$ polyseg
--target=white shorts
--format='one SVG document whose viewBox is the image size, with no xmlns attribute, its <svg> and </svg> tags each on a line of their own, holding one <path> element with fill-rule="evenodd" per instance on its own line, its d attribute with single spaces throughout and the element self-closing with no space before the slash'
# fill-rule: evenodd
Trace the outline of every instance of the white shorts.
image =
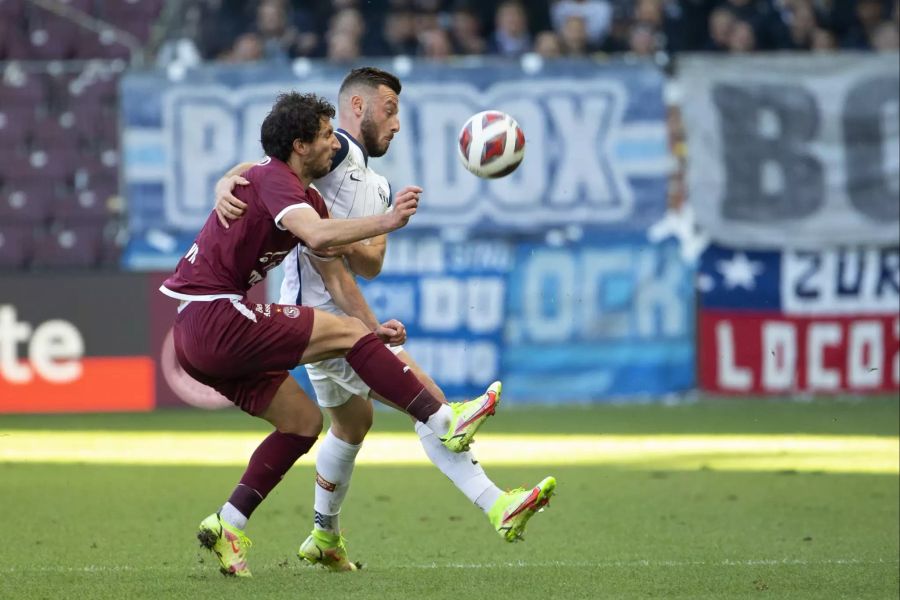
<svg viewBox="0 0 900 600">
<path fill-rule="evenodd" d="M 344 358 L 334 358 L 304 365 L 311 383 L 314 389 L 317 403 L 324 408 L 331 408 L 338 407 L 348 402 L 350 398 L 357 395 L 367 399 L 371 390 L 353 369 Z M 314 308 L 340 315 L 346 315 L 336 306 L 331 302 Z M 396 355 L 404 350 L 402 346 L 386 346 Z"/>
</svg>

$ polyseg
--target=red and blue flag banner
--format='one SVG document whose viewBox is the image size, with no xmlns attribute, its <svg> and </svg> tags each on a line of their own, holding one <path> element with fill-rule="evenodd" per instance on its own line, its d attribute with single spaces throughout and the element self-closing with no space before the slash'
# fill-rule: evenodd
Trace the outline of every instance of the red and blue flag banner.
<svg viewBox="0 0 900 600">
<path fill-rule="evenodd" d="M 900 247 L 843 248 L 817 251 L 744 251 L 713 245 L 702 255 L 698 276 L 699 300 L 699 384 L 704 391 L 727 394 L 851 393 L 858 394 L 893 392 L 900 389 Z"/>
</svg>

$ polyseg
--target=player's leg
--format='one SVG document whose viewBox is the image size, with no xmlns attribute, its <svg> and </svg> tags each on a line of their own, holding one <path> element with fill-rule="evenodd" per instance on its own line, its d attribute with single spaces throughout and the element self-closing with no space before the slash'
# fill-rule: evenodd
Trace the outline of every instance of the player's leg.
<svg viewBox="0 0 900 600">
<path fill-rule="evenodd" d="M 238 389 L 231 389 L 233 395 L 237 397 L 253 394 L 272 397 L 266 407 L 257 416 L 266 420 L 277 429 L 264 439 L 252 454 L 245 472 L 227 501 L 218 512 L 209 516 L 201 523 L 198 535 L 202 545 L 215 553 L 220 561 L 220 569 L 225 575 L 250 576 L 245 554 L 251 543 L 244 532 L 250 517 L 259 505 L 282 479 L 294 463 L 313 446 L 322 427 L 322 415 L 318 408 L 287 373 L 260 375 L 260 381 L 244 381 Z M 266 389 L 276 387 L 274 394 Z"/>
<path fill-rule="evenodd" d="M 315 512 L 315 528 L 335 534 L 340 534 L 339 516 L 343 502 L 348 492 L 356 458 L 373 420 L 373 409 L 371 401 L 358 396 L 352 396 L 344 404 L 326 409 L 330 417 L 331 425 L 318 449 L 316 465 Z"/>
<path fill-rule="evenodd" d="M 316 310 L 311 334 L 300 364 L 314 363 L 326 359 L 343 357 L 369 388 L 440 435 L 447 436 L 460 420 L 453 410 L 433 397 L 407 366 L 394 355 L 375 334 L 370 331 L 359 319 Z M 474 434 L 481 422 L 466 427 L 466 434 Z M 452 437 L 451 441 L 460 448 L 469 441 Z"/>
<path fill-rule="evenodd" d="M 268 406 L 259 416 L 277 428 L 255 450 L 241 479 L 220 513 L 223 519 L 240 529 L 244 529 L 252 513 L 278 483 L 294 463 L 313 446 L 322 428 L 322 416 L 320 411 L 292 377 L 287 377 L 279 387 Z"/>
<path fill-rule="evenodd" d="M 527 522 L 538 511 L 546 505 L 555 488 L 555 479 L 548 477 L 536 485 L 531 491 L 538 490 L 536 494 L 523 494 L 524 490 L 503 491 L 489 478 L 471 450 L 458 453 L 451 452 L 430 429 L 416 421 L 415 429 L 426 454 L 431 461 L 466 497 L 486 514 L 497 532 L 507 541 L 516 541 L 522 539 Z M 428 374 L 414 361 L 406 351 L 398 353 L 398 358 L 405 362 L 435 397 L 446 402 L 444 393 Z"/>
<path fill-rule="evenodd" d="M 316 462 L 316 479 L 314 491 L 314 525 L 310 535 L 302 544 L 298 553 L 301 558 L 311 563 L 322 565 L 334 571 L 355 571 L 360 565 L 349 560 L 346 545 L 341 535 L 339 519 L 343 502 L 348 492 L 357 454 L 372 423 L 373 413 L 371 400 L 352 393 L 331 379 L 315 379 L 311 377 L 319 404 L 329 412 L 331 425 L 318 448 Z M 342 358 L 316 364 L 343 363 L 343 368 L 336 366 L 344 377 L 350 375 L 361 389 L 365 387 Z M 328 372 L 325 366 L 318 373 Z"/>
<path fill-rule="evenodd" d="M 431 430 L 416 421 L 415 430 L 426 454 L 433 464 L 472 502 L 487 514 L 502 492 L 487 476 L 471 450 L 458 453 L 451 452 Z M 407 352 L 403 351 L 398 356 L 417 376 L 436 398 L 446 402 L 444 393 L 428 374 L 419 366 Z"/>
</svg>

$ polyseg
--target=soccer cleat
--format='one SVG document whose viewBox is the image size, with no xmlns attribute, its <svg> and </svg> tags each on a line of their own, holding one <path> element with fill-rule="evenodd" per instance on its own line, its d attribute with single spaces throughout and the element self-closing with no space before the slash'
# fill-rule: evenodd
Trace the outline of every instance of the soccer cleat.
<svg viewBox="0 0 900 600">
<path fill-rule="evenodd" d="M 362 564 L 351 562 L 348 557 L 344 537 L 318 529 L 314 529 L 311 534 L 303 543 L 298 552 L 298 556 L 314 565 L 321 565 L 332 571 L 355 571 L 362 568 Z"/>
<path fill-rule="evenodd" d="M 524 530 L 531 517 L 549 504 L 550 497 L 555 493 L 556 479 L 551 476 L 544 479 L 530 490 L 519 488 L 502 494 L 490 509 L 488 513 L 489 520 L 499 534 L 508 542 L 516 542 L 524 539 Z"/>
<path fill-rule="evenodd" d="M 246 562 L 246 553 L 252 543 L 242 531 L 222 520 L 217 512 L 202 520 L 197 537 L 203 547 L 215 553 L 219 560 L 221 573 L 227 576 L 252 577 Z"/>
<path fill-rule="evenodd" d="M 475 434 L 487 418 L 495 414 L 496 408 L 500 401 L 502 386 L 501 382 L 497 381 L 489 386 L 485 394 L 474 400 L 449 405 L 453 411 L 454 415 L 446 435 L 440 439 L 444 446 L 456 453 L 467 451 Z"/>
</svg>

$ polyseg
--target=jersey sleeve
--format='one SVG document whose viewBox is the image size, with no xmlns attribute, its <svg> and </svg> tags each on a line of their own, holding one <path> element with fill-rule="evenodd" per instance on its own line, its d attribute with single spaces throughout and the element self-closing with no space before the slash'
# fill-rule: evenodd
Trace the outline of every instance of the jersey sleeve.
<svg viewBox="0 0 900 600">
<path fill-rule="evenodd" d="M 261 204 L 274 221 L 276 226 L 283 230 L 281 221 L 288 212 L 295 209 L 303 209 L 316 208 L 310 200 L 308 193 L 304 191 L 297 179 L 288 174 L 276 171 L 269 174 L 260 184 L 259 197 Z"/>
<path fill-rule="evenodd" d="M 306 190 L 307 201 L 309 206 L 315 210 L 319 214 L 320 218 L 325 219 L 329 218 L 329 215 L 326 203 L 321 195 L 315 187 L 312 186 Z"/>
</svg>

